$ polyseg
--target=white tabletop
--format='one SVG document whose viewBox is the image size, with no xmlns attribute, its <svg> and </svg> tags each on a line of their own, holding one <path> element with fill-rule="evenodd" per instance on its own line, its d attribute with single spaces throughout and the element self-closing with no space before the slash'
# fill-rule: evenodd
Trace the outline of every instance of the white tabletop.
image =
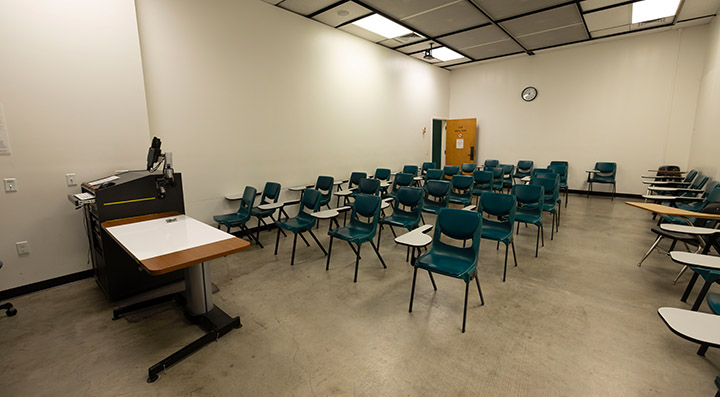
<svg viewBox="0 0 720 397">
<path fill-rule="evenodd" d="M 334 193 L 337 196 L 348 196 L 352 194 L 354 192 L 355 188 L 351 189 L 341 190 Z"/>
<path fill-rule="evenodd" d="M 185 215 L 178 215 L 123 225 L 109 227 L 105 230 L 133 256 L 140 261 L 151 258 L 234 238 L 234 236 Z"/>
<path fill-rule="evenodd" d="M 390 203 L 386 201 L 382 201 L 381 205 L 381 209 L 385 209 L 389 207 L 390 205 Z"/>
<path fill-rule="evenodd" d="M 679 188 L 675 187 L 665 187 L 659 186 L 655 187 L 651 186 L 652 187 L 648 187 L 648 190 L 655 191 L 664 191 L 668 192 L 672 191 L 676 191 L 680 190 Z"/>
<path fill-rule="evenodd" d="M 276 209 L 284 206 L 286 204 L 283 202 L 278 202 L 274 203 L 269 203 L 258 205 L 258 208 L 262 210 L 265 210 Z"/>
<path fill-rule="evenodd" d="M 312 184 L 308 185 L 296 186 L 288 188 L 289 191 L 303 191 L 314 186 L 315 185 Z"/>
<path fill-rule="evenodd" d="M 675 224 L 661 224 L 660 227 L 663 230 L 674 232 L 690 234 L 695 235 L 709 235 L 717 233 L 720 233 L 720 229 L 709 228 Z"/>
<path fill-rule="evenodd" d="M 391 184 L 387 181 L 381 181 L 380 183 L 380 187 L 383 188 L 391 186 L 389 185 Z"/>
<path fill-rule="evenodd" d="M 641 181 L 645 184 L 656 185 L 672 185 L 676 186 L 677 185 L 681 185 L 686 186 L 691 184 L 687 182 L 671 181 L 660 181 L 646 180 Z"/>
<path fill-rule="evenodd" d="M 590 170 L 586 170 L 585 172 L 590 173 L 599 173 L 602 171 L 594 169 L 588 169 Z"/>
<path fill-rule="evenodd" d="M 679 251 L 672 251 L 670 254 L 672 260 L 685 265 L 704 268 L 714 270 L 720 270 L 720 257 Z"/>
<path fill-rule="evenodd" d="M 426 224 L 427 225 L 422 225 L 415 229 L 409 232 L 395 238 L 395 242 L 399 244 L 414 247 L 422 247 L 427 245 L 432 242 L 432 236 L 425 234 L 425 232 L 431 230 L 434 225 Z"/>
<path fill-rule="evenodd" d="M 662 307 L 658 309 L 658 313 L 663 320 L 670 329 L 684 338 L 692 340 L 697 343 L 704 343 L 714 345 L 720 345 L 720 316 L 713 314 L 668 307 Z"/>
<path fill-rule="evenodd" d="M 522 182 L 526 182 L 526 183 L 531 181 L 531 176 L 526 176 L 522 178 L 521 179 Z"/>
<path fill-rule="evenodd" d="M 314 217 L 320 219 L 328 219 L 338 217 L 339 213 L 337 209 L 330 209 L 328 210 L 320 211 L 312 213 L 310 214 Z"/>
<path fill-rule="evenodd" d="M 651 176 L 647 175 L 643 175 L 642 178 L 653 179 L 684 179 L 684 177 L 683 176 L 673 175 L 664 175 L 660 176 L 654 175 Z"/>
<path fill-rule="evenodd" d="M 476 209 L 476 205 L 470 205 L 465 207 L 464 206 L 463 210 L 472 211 L 474 211 Z"/>
<path fill-rule="evenodd" d="M 700 201 L 704 199 L 702 197 L 680 196 L 660 195 L 646 194 L 641 196 L 645 199 L 654 200 L 659 200 L 672 201 L 676 200 L 691 201 Z"/>
<path fill-rule="evenodd" d="M 232 201 L 238 200 L 242 199 L 243 195 L 244 194 L 235 194 L 233 195 L 227 195 L 223 197 L 226 199 Z"/>
<path fill-rule="evenodd" d="M 424 180 L 424 177 L 422 176 L 417 176 L 413 177 L 413 180 L 416 181 L 420 181 Z"/>
</svg>

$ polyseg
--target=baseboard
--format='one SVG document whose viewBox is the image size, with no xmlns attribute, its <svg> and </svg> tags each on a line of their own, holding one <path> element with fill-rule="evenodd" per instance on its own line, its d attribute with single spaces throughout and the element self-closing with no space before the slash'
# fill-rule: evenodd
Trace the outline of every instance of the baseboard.
<svg viewBox="0 0 720 397">
<path fill-rule="evenodd" d="M 34 283 L 9 289 L 8 290 L 0 291 L 0 301 L 2 301 L 19 296 L 55 287 L 76 281 L 93 277 L 93 269 L 87 270 L 62 276 Z"/>
<path fill-rule="evenodd" d="M 642 199 L 642 194 L 619 193 L 615 193 L 615 197 L 625 198 L 638 199 Z M 590 196 L 598 196 L 611 197 L 612 193 L 611 192 L 594 191 L 590 192 Z M 570 193 L 582 195 L 588 195 L 588 190 L 582 190 L 570 189 L 569 192 Z"/>
</svg>

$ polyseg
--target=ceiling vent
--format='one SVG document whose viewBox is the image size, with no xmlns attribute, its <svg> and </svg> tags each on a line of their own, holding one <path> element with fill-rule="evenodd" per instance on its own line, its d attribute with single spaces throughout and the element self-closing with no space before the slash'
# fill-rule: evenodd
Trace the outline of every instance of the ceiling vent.
<svg viewBox="0 0 720 397">
<path fill-rule="evenodd" d="M 395 37 L 394 40 L 396 40 L 404 44 L 405 44 L 417 41 L 424 38 L 420 35 L 416 33 L 412 32 L 401 36 Z"/>
</svg>

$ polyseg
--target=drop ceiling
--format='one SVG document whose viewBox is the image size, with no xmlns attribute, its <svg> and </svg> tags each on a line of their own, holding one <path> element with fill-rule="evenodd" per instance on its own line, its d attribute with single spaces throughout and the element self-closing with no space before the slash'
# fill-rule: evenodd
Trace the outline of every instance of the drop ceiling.
<svg viewBox="0 0 720 397">
<path fill-rule="evenodd" d="M 632 4 L 640 0 L 594 0 L 576 1 L 554 0 L 302 0 L 262 0 L 269 3 L 408 55 L 445 68 L 520 54 L 531 55 L 538 51 L 561 46 L 656 29 L 669 29 L 708 23 L 720 9 L 720 0 L 682 0 L 675 16 L 642 23 L 631 24 Z M 375 12 L 417 33 L 392 39 L 388 39 L 358 27 L 352 23 Z M 444 62 L 422 58 L 432 42 L 433 48 L 446 47 L 462 55 L 462 58 Z"/>
</svg>

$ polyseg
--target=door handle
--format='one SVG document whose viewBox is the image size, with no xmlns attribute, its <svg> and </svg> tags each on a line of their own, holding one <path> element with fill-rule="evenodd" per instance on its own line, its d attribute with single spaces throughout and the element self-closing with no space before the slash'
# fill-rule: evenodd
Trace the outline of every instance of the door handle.
<svg viewBox="0 0 720 397">
<path fill-rule="evenodd" d="M 474 146 L 471 146 L 470 149 L 470 160 L 474 160 Z"/>
</svg>

